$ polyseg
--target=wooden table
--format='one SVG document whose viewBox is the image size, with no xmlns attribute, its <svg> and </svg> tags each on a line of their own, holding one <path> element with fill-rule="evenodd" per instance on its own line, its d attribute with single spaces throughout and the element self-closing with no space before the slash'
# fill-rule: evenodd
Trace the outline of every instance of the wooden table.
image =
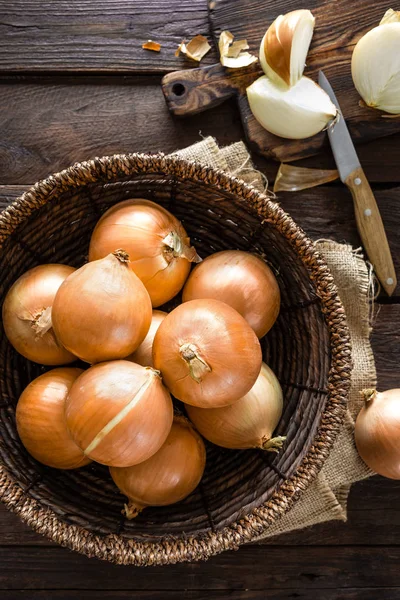
<svg viewBox="0 0 400 600">
<path fill-rule="evenodd" d="M 214 135 L 222 146 L 243 138 L 238 112 L 233 101 L 198 116 L 181 121 L 170 118 L 159 86 L 162 74 L 180 68 L 189 68 L 193 64 L 173 53 L 181 39 L 208 32 L 206 0 L 75 0 L 71 1 L 3 0 L 0 4 L 0 209 L 35 181 L 78 160 L 117 152 L 138 151 L 171 151 L 198 141 L 201 135 Z M 349 522 L 334 522 L 277 538 L 269 542 L 241 548 L 238 552 L 227 552 L 205 563 L 143 569 L 119 567 L 89 559 L 59 547 L 36 534 L 0 506 L 0 589 L 5 600 L 123 599 L 128 598 L 175 600 L 179 598 L 247 600 L 299 598 L 325 600 L 400 600 L 400 483 L 376 477 L 353 486 L 349 501 Z M 325 237 L 360 246 L 349 193 L 340 183 L 298 194 L 280 196 L 281 203 L 312 238 Z M 400 135 L 359 146 L 359 155 L 375 191 L 388 235 L 400 280 Z M 398 359 L 400 348 L 400 294 L 389 299 L 382 295 L 377 299 L 372 341 L 377 363 L 380 390 L 400 385 Z M 140 45 L 150 37 L 163 45 L 160 55 L 143 50 Z M 259 166 L 272 181 L 278 165 L 255 158 Z M 333 165 L 329 153 L 307 161 L 308 166 Z M 201 64 L 216 62 L 217 56 L 213 49 Z"/>
</svg>

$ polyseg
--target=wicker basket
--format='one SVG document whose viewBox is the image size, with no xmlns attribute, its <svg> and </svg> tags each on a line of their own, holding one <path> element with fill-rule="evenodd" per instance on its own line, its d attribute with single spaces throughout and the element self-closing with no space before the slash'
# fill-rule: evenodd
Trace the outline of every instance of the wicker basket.
<svg viewBox="0 0 400 600">
<path fill-rule="evenodd" d="M 44 371 L 44 367 L 29 362 L 14 351 L 2 331 L 0 351 L 0 431 L 0 494 L 5 504 L 36 531 L 65 546 L 84 554 L 122 564 L 149 565 L 205 559 L 224 550 L 232 549 L 264 533 L 271 523 L 287 511 L 314 479 L 326 459 L 343 419 L 351 370 L 350 347 L 344 312 L 329 270 L 312 243 L 280 207 L 243 182 L 216 170 L 180 159 L 158 155 L 129 154 L 112 156 L 77 164 L 36 184 L 0 215 L 0 303 L 14 280 L 28 269 L 40 263 L 59 262 L 78 267 L 86 261 L 90 234 L 101 214 L 113 204 L 130 197 L 144 197 L 160 203 L 181 219 L 199 253 L 203 257 L 219 250 L 235 248 L 261 254 L 277 274 L 282 296 L 282 309 L 277 322 L 262 343 L 265 361 L 273 368 L 282 385 L 285 399 L 284 412 L 276 433 L 288 436 L 283 449 L 278 456 L 259 451 L 229 451 L 208 444 L 206 471 L 202 483 L 189 498 L 174 506 L 148 509 L 134 521 L 127 521 L 120 515 L 124 499 L 113 484 L 105 467 L 92 465 L 76 471 L 60 471 L 45 467 L 30 457 L 20 443 L 15 426 L 15 408 L 19 395 L 28 382 Z"/>
</svg>

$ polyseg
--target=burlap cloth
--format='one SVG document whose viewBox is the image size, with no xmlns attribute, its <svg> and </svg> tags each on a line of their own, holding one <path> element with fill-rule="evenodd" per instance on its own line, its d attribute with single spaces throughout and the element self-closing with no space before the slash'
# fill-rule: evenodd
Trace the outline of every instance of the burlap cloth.
<svg viewBox="0 0 400 600">
<path fill-rule="evenodd" d="M 325 240 L 317 242 L 318 249 L 324 257 L 334 277 L 346 314 L 352 342 L 353 369 L 348 409 L 343 427 L 327 460 L 316 480 L 301 497 L 291 510 L 269 528 L 267 535 L 261 537 L 268 537 L 331 520 L 347 520 L 347 500 L 351 484 L 373 474 L 359 457 L 354 444 L 354 419 L 360 409 L 362 400 L 359 393 L 362 389 L 376 387 L 376 373 L 374 359 L 369 339 L 370 333 L 369 313 L 370 273 L 359 251 L 353 250 L 351 246 L 330 241 Z M 266 181 L 263 175 L 255 170 L 245 145 L 241 142 L 220 149 L 214 139 L 209 137 L 202 141 L 176 153 L 185 158 L 195 160 L 210 166 L 232 173 L 262 191 L 266 189 Z"/>
</svg>

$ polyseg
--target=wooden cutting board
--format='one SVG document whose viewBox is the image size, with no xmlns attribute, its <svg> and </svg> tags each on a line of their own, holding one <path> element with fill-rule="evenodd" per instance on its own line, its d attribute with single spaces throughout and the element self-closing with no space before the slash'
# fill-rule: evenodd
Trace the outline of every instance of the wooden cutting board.
<svg viewBox="0 0 400 600">
<path fill-rule="evenodd" d="M 400 118 L 384 118 L 381 112 L 360 106 L 360 98 L 352 82 L 350 65 L 353 48 L 365 32 L 377 25 L 390 4 L 385 0 L 309 0 L 302 6 L 295 0 L 208 0 L 211 31 L 216 47 L 221 30 L 229 30 L 239 39 L 247 38 L 251 53 L 258 55 L 259 46 L 266 29 L 278 15 L 301 7 L 310 9 L 317 20 L 304 74 L 317 81 L 318 70 L 323 69 L 334 89 L 354 140 L 360 142 L 389 135 L 400 131 Z M 272 135 L 260 126 L 251 113 L 246 96 L 246 88 L 263 73 L 258 63 L 245 69 L 227 69 L 219 64 L 170 73 L 163 78 L 162 87 L 170 111 L 177 116 L 193 115 L 208 109 L 232 97 L 236 97 L 246 138 L 251 148 L 262 155 L 282 161 L 294 160 L 315 154 L 328 142 L 325 131 L 307 140 L 288 140 Z"/>
</svg>

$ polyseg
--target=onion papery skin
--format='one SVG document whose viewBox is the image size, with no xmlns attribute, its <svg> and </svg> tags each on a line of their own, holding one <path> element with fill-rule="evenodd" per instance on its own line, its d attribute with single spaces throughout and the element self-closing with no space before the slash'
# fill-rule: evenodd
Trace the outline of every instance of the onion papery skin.
<svg viewBox="0 0 400 600">
<path fill-rule="evenodd" d="M 118 488 L 130 500 L 123 511 L 128 518 L 133 518 L 147 506 L 163 506 L 172 504 L 180 501 L 187 497 L 198 485 L 204 472 L 206 457 L 205 447 L 201 438 L 186 419 L 180 416 L 175 418 L 170 432 L 165 442 L 158 452 L 145 462 L 137 465 L 125 468 L 110 468 L 111 475 Z"/>
<path fill-rule="evenodd" d="M 18 353 L 30 360 L 37 363 L 50 366 L 68 364 L 76 360 L 76 356 L 63 347 L 57 338 L 52 327 L 41 330 L 39 319 L 46 309 L 51 309 L 58 289 L 68 276 L 76 270 L 66 265 L 58 264 L 45 264 L 33 268 L 24 273 L 12 286 L 6 296 L 2 309 L 3 326 L 8 339 Z"/>
<path fill-rule="evenodd" d="M 81 359 L 89 363 L 96 363 L 109 360 L 124 358 L 130 354 L 141 344 L 150 327 L 152 312 L 151 301 L 143 284 L 130 268 L 124 252 L 120 251 L 117 253 L 122 259 L 112 253 L 103 259 L 86 264 L 69 276 L 60 287 L 54 300 L 52 316 L 55 333 L 65 347 Z"/>
<path fill-rule="evenodd" d="M 153 307 L 160 306 L 176 296 L 182 288 L 191 268 L 191 263 L 200 261 L 194 248 L 190 247 L 190 240 L 180 221 L 160 205 L 145 199 L 132 199 L 116 204 L 105 213 L 97 224 L 91 238 L 89 252 L 89 260 L 93 261 L 103 257 L 119 248 L 123 248 L 129 254 L 132 268 L 144 284 L 151 298 Z M 166 241 L 171 234 L 174 238 L 178 249 L 173 251 Z"/>
<path fill-rule="evenodd" d="M 87 465 L 91 461 L 73 441 L 68 432 L 65 417 L 65 405 L 68 394 L 73 384 L 83 371 L 77 368 L 60 367 L 47 372 L 34 379 L 25 389 L 21 395 L 16 408 L 16 420 L 17 430 L 22 442 L 27 450 L 36 460 L 50 467 L 61 469 L 73 469 Z"/>
<path fill-rule="evenodd" d="M 282 445 L 284 437 L 271 438 L 282 414 L 283 406 L 283 393 L 274 372 L 263 362 L 260 373 L 251 390 L 242 398 L 230 406 L 207 409 L 186 405 L 187 414 L 201 435 L 216 445 L 231 449 L 241 449 L 260 448 L 276 452 Z"/>
<path fill-rule="evenodd" d="M 153 367 L 153 362 L 152 351 L 154 338 L 157 331 L 162 322 L 167 315 L 166 312 L 158 310 L 153 310 L 151 324 L 148 332 L 145 338 L 135 352 L 127 357 L 127 359 L 140 365 L 149 367 Z"/>
<path fill-rule="evenodd" d="M 242 316 L 231 307 L 224 303 L 213 299 L 202 299 L 187 302 L 177 307 L 166 317 L 156 333 L 153 346 L 153 360 L 155 368 L 161 371 L 165 384 L 174 396 L 187 404 L 205 407 L 212 407 L 229 405 L 238 400 L 251 389 L 259 374 L 262 360 L 261 348 L 257 336 Z"/>
<path fill-rule="evenodd" d="M 171 428 L 173 417 L 172 401 L 168 390 L 163 386 L 159 373 L 155 370 L 143 367 L 129 361 L 122 360 L 98 364 L 91 367 L 80 376 L 72 387 L 66 403 L 66 419 L 70 435 L 87 456 L 103 465 L 125 467 L 145 461 L 159 449 L 167 437 Z"/>
<path fill-rule="evenodd" d="M 237 250 L 228 250 L 213 254 L 194 268 L 185 285 L 183 292 L 183 302 L 204 298 L 209 298 L 225 302 L 242 315 L 256 333 L 257 337 L 262 338 L 270 329 L 278 317 L 280 306 L 280 293 L 279 286 L 275 277 L 271 270 L 262 259 L 249 253 Z"/>
<path fill-rule="evenodd" d="M 364 390 L 365 404 L 358 414 L 355 426 L 355 442 L 359 454 L 370 469 L 383 476 L 392 479 L 400 480 L 400 389 L 393 389 L 380 393 L 375 390 Z"/>
</svg>

